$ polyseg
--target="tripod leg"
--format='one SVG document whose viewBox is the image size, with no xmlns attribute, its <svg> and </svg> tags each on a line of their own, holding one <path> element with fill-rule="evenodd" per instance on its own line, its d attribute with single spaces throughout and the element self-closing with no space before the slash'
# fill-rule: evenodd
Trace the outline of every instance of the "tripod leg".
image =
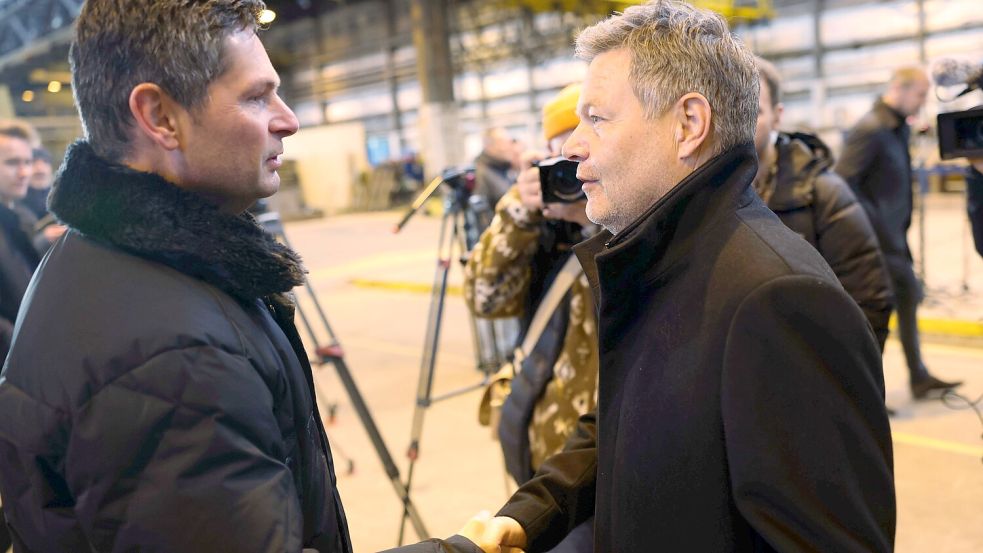
<svg viewBox="0 0 983 553">
<path fill-rule="evenodd" d="M 335 336 L 308 280 L 304 278 L 304 286 L 311 299 L 320 319 L 330 338 L 331 344 L 321 347 L 310 321 L 297 301 L 296 311 L 309 335 L 321 362 L 331 362 L 335 367 L 339 377 L 370 439 L 397 494 L 403 503 L 404 513 L 403 523 L 409 517 L 419 538 L 426 539 L 429 535 L 417 510 L 410 498 L 408 488 L 402 484 L 399 471 L 350 372 L 344 360 L 343 351 Z M 285 244 L 290 247 L 278 217 L 274 217 L 271 222 L 274 233 Z"/>
<path fill-rule="evenodd" d="M 403 502 L 405 517 L 409 518 L 420 540 L 430 537 L 419 514 L 409 496 L 409 490 L 402 483 L 399 471 L 372 417 L 367 405 L 357 387 L 343 357 L 333 355 L 325 358 L 335 366 L 340 380 L 348 393 L 353 405 L 379 456 L 385 470 L 397 494 Z"/>
<path fill-rule="evenodd" d="M 443 216 L 438 247 L 438 260 L 433 285 L 425 339 L 424 353 L 422 358 L 411 432 L 411 438 L 407 453 L 409 464 L 405 486 L 408 493 L 411 488 L 415 465 L 418 458 L 425 410 L 431 405 L 432 390 L 443 311 L 446 295 L 447 284 L 454 247 L 454 240 L 458 231 L 455 221 L 457 213 L 452 206 L 448 206 Z M 398 539 L 398 545 L 402 545 L 404 536 L 406 519 L 409 513 L 404 509 Z M 448 226 L 452 227 L 448 236 Z"/>
</svg>

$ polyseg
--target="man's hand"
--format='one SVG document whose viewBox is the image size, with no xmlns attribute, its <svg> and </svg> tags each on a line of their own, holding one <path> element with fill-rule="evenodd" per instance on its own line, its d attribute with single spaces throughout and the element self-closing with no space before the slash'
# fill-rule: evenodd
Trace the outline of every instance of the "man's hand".
<svg viewBox="0 0 983 553">
<path fill-rule="evenodd" d="M 58 240 L 67 230 L 66 226 L 58 224 L 52 224 L 47 226 L 42 230 L 42 234 L 49 243 L 52 243 Z"/>
<path fill-rule="evenodd" d="M 534 167 L 533 163 L 543 159 L 540 154 L 533 152 L 528 152 L 522 156 L 522 170 L 519 174 L 516 183 L 521 202 L 525 207 L 531 211 L 541 211 L 543 206 L 540 179 L 538 167 Z"/>
<path fill-rule="evenodd" d="M 486 512 L 482 512 L 468 521 L 458 534 L 472 541 L 486 553 L 520 553 L 526 545 L 527 538 L 524 530 L 515 519 L 507 517 L 492 517 Z"/>
</svg>

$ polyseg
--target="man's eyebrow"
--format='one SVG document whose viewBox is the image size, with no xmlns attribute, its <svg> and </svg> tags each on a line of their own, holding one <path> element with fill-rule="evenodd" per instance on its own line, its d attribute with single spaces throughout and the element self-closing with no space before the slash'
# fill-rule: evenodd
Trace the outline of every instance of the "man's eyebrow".
<svg viewBox="0 0 983 553">
<path fill-rule="evenodd" d="M 275 91 L 279 89 L 281 82 L 277 79 L 261 79 L 263 80 L 258 80 L 252 84 L 249 88 L 250 91 L 256 91 L 261 90 L 265 92 L 271 90 Z"/>
</svg>

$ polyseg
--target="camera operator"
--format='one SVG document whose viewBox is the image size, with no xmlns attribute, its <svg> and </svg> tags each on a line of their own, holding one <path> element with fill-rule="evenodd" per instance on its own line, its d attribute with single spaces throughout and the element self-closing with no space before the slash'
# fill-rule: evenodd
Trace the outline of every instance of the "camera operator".
<svg viewBox="0 0 983 553">
<path fill-rule="evenodd" d="M 586 198 L 567 203 L 544 203 L 539 167 L 534 165 L 539 155 L 527 154 L 516 183 L 497 204 L 495 217 L 475 248 L 465 269 L 465 295 L 468 306 L 479 317 L 495 318 L 521 316 L 525 334 L 536 310 L 561 268 L 572 254 L 572 246 L 598 229 L 586 218 Z M 595 408 L 598 359 L 595 311 L 589 286 L 578 263 L 575 268 L 576 276 L 564 299 L 550 316 L 550 322 L 532 350 L 549 360 L 544 364 L 524 364 L 520 375 L 513 380 L 511 393 L 503 406 L 498 431 L 509 471 L 519 484 L 526 482 L 546 458 L 561 450 L 580 417 Z M 581 85 L 570 85 L 544 106 L 543 125 L 550 154 L 555 156 L 578 123 L 576 108 Z M 592 551 L 592 521 L 588 520 L 552 551 Z"/>
</svg>

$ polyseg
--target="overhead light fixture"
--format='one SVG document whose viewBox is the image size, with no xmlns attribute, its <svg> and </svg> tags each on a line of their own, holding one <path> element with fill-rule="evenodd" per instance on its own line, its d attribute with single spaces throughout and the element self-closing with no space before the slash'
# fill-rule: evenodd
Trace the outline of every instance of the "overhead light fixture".
<svg viewBox="0 0 983 553">
<path fill-rule="evenodd" d="M 25 90 L 22 94 L 22 99 L 25 103 L 29 103 L 33 101 L 35 95 L 33 91 L 31 90 Z"/>
<path fill-rule="evenodd" d="M 55 93 L 59 92 L 62 88 L 62 82 L 55 80 L 49 82 L 47 89 L 50 93 Z"/>
<path fill-rule="evenodd" d="M 268 25 L 274 21 L 276 17 L 276 14 L 273 10 L 265 9 L 260 12 L 258 19 L 258 22 L 262 25 Z"/>
</svg>

